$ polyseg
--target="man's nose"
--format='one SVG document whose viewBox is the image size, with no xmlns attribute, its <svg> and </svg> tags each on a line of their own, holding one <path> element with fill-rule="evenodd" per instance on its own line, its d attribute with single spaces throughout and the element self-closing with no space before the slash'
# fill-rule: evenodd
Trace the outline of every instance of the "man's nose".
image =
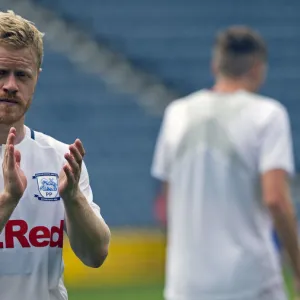
<svg viewBox="0 0 300 300">
<path fill-rule="evenodd" d="M 4 84 L 2 88 L 3 88 L 4 92 L 6 92 L 8 94 L 16 94 L 18 91 L 19 90 L 18 87 L 14 74 L 10 74 L 6 79 Z"/>
</svg>

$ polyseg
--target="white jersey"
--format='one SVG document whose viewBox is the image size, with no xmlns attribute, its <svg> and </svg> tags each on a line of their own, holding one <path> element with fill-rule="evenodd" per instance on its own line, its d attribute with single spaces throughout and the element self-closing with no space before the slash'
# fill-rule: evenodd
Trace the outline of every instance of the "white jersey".
<svg viewBox="0 0 300 300">
<path fill-rule="evenodd" d="M 234 93 L 223 93 L 207 90 L 202 90 L 185 98 L 172 102 L 166 110 L 161 130 L 157 142 L 152 171 L 153 176 L 169 183 L 169 192 L 167 207 L 168 229 L 168 241 L 165 297 L 169 300 L 238 300 L 269 299 L 273 297 L 262 298 L 265 293 L 282 285 L 281 271 L 277 255 L 272 240 L 272 222 L 268 212 L 263 203 L 260 188 L 260 174 L 273 169 L 283 169 L 292 175 L 294 166 L 289 121 L 287 113 L 283 106 L 277 101 L 241 90 Z"/>
<path fill-rule="evenodd" d="M 63 282 L 63 266 L 62 255 L 65 212 L 63 202 L 58 193 L 58 176 L 65 162 L 64 156 L 69 150 L 67 145 L 41 133 L 33 131 L 26 127 L 26 137 L 15 147 L 21 152 L 21 167 L 27 178 L 27 187 L 24 194 L 5 227 L 0 236 L 0 300 L 66 300 L 68 296 Z M 80 188 L 95 212 L 100 218 L 100 209 L 93 201 L 92 191 L 89 184 L 89 179 L 86 167 L 83 164 L 80 182 Z M 3 144 L 0 155 L 2 165 L 5 148 Z M 3 174 L 1 169 L 0 190 L 3 190 Z"/>
</svg>

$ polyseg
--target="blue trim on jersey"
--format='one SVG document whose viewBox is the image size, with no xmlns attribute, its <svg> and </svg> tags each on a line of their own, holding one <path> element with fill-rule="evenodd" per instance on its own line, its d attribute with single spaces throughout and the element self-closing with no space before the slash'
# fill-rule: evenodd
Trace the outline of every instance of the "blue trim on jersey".
<svg viewBox="0 0 300 300">
<path fill-rule="evenodd" d="M 275 247 L 278 252 L 281 252 L 282 246 L 278 237 L 277 232 L 276 234 L 275 230 L 273 230 L 272 235 L 273 240 Z"/>
<path fill-rule="evenodd" d="M 31 137 L 34 141 L 35 139 L 35 134 L 34 129 L 33 131 L 30 127 Z"/>
</svg>

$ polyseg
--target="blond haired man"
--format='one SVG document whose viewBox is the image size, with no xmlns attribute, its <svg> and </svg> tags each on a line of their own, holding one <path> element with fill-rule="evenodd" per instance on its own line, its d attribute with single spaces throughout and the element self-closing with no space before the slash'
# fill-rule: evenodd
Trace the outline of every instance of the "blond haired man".
<svg viewBox="0 0 300 300">
<path fill-rule="evenodd" d="M 30 300 L 67 300 L 67 293 L 62 279 L 63 269 L 62 257 L 63 231 L 67 231 L 73 251 L 85 265 L 95 268 L 101 266 L 107 256 L 111 232 L 100 214 L 100 208 L 94 203 L 87 170 L 83 161 L 85 150 L 79 138 L 71 145 L 67 145 L 39 132 L 36 132 L 24 125 L 24 116 L 30 106 L 41 69 L 43 54 L 43 34 L 30 22 L 12 12 L 0 12 L 0 156 L 2 167 L 0 183 L 0 299 L 7 300 L 15 299 Z"/>
</svg>

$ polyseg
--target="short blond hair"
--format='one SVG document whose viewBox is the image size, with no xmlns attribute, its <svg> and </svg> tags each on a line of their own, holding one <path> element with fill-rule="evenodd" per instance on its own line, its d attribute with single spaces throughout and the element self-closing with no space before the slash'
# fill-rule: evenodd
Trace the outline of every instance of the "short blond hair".
<svg viewBox="0 0 300 300">
<path fill-rule="evenodd" d="M 44 34 L 38 30 L 32 22 L 27 20 L 16 14 L 13 11 L 9 10 L 6 12 L 0 12 L 0 45 L 12 47 L 16 49 L 29 48 L 33 49 L 36 54 L 37 58 L 37 67 L 40 68 L 42 63 L 44 50 L 43 47 L 43 38 Z"/>
</svg>

